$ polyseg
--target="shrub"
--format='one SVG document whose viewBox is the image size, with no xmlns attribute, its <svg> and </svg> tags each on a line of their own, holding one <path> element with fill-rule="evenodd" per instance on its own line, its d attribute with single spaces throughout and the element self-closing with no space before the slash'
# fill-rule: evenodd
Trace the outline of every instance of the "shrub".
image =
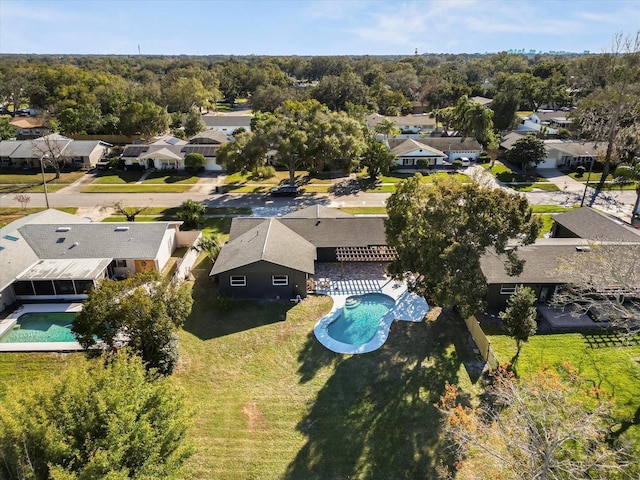
<svg viewBox="0 0 640 480">
<path fill-rule="evenodd" d="M 267 179 L 272 177 L 275 176 L 276 171 L 274 167 L 272 166 L 260 166 L 256 168 L 256 176 L 259 178 Z"/>
<path fill-rule="evenodd" d="M 459 159 L 457 159 L 452 162 L 453 169 L 457 170 L 461 168 L 462 168 L 463 164 L 461 160 Z"/>
<path fill-rule="evenodd" d="M 202 170 L 206 164 L 206 159 L 203 154 L 197 153 L 190 153 L 185 156 L 184 160 L 185 168 L 190 171 L 196 172 Z"/>
<path fill-rule="evenodd" d="M 577 175 L 575 176 L 579 178 L 583 176 L 586 170 L 586 169 L 584 166 L 580 165 L 575 170 L 576 174 Z"/>
</svg>

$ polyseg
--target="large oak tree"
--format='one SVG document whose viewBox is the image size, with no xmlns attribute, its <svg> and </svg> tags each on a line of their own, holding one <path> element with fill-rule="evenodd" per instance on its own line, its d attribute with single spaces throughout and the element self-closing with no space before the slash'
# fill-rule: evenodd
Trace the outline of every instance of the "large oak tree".
<svg viewBox="0 0 640 480">
<path fill-rule="evenodd" d="M 388 218 L 385 222 L 388 243 L 397 249 L 398 259 L 390 264 L 389 271 L 396 278 L 409 278 L 413 279 L 412 289 L 437 305 L 456 307 L 462 315 L 467 316 L 481 310 L 484 306 L 486 283 L 480 267 L 480 257 L 491 247 L 497 254 L 505 259 L 505 269 L 515 276 L 521 272 L 523 264 L 517 257 L 517 244 L 531 244 L 535 239 L 539 230 L 539 222 L 533 217 L 526 198 L 498 189 L 483 188 L 476 184 L 464 184 L 452 179 L 438 179 L 432 184 L 422 182 L 422 175 L 417 175 L 400 183 L 396 191 L 387 201 Z"/>
</svg>

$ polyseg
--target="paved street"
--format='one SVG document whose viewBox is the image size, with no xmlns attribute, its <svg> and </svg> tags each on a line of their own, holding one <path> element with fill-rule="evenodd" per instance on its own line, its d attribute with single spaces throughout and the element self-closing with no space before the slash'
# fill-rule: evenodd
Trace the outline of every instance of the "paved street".
<svg viewBox="0 0 640 480">
<path fill-rule="evenodd" d="M 49 194 L 49 202 L 52 207 L 61 207 L 76 206 L 86 211 L 107 207 L 119 201 L 125 205 L 138 206 L 170 207 L 178 206 L 186 199 L 192 199 L 203 203 L 208 206 L 248 207 L 276 212 L 281 208 L 286 211 L 296 207 L 320 203 L 336 207 L 382 206 L 390 194 L 361 192 L 345 195 L 323 194 L 305 194 L 295 198 L 272 198 L 266 194 L 215 194 L 215 185 L 221 181 L 220 177 L 210 179 L 210 187 L 206 183 L 199 183 L 188 193 L 129 193 L 125 194 L 107 193 L 79 193 L 87 180 L 88 175 L 75 185 Z M 636 196 L 634 190 L 614 191 L 596 193 L 594 189 L 588 187 L 584 205 L 592 206 L 617 216 L 625 221 L 629 221 Z M 584 184 L 572 180 L 565 185 L 566 178 L 550 179 L 562 189 L 554 192 L 542 191 L 524 193 L 531 204 L 572 206 L 580 203 L 584 190 Z M 29 194 L 31 198 L 30 207 L 46 206 L 44 194 Z M 0 205 L 4 207 L 18 206 L 17 202 L 13 200 L 14 194 L 0 195 Z"/>
</svg>

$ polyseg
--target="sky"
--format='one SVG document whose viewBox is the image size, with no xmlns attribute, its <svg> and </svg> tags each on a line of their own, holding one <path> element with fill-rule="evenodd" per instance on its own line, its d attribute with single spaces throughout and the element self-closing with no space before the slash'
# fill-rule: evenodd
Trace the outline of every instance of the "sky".
<svg viewBox="0 0 640 480">
<path fill-rule="evenodd" d="M 417 1 L 389 0 L 181 0 L 110 0 L 92 1 L 70 0 L 0 0 L 0 53 L 71 54 L 87 54 L 240 55 L 410 55 L 417 53 L 489 53 L 519 49 L 541 52 L 558 51 L 599 53 L 610 47 L 615 34 L 632 35 L 640 29 L 640 0 L 425 0 Z"/>
</svg>

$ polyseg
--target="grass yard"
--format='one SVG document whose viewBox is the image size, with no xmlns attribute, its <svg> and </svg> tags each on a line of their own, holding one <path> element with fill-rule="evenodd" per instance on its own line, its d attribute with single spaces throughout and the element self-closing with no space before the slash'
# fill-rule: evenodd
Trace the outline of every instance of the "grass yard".
<svg viewBox="0 0 640 480">
<path fill-rule="evenodd" d="M 145 184 L 165 184 L 169 185 L 174 184 L 197 184 L 199 177 L 191 174 L 179 175 L 181 174 L 169 174 L 162 172 L 151 172 L 148 176 L 142 183 Z"/>
<path fill-rule="evenodd" d="M 501 162 L 496 160 L 492 168 L 490 163 L 486 164 L 482 166 L 491 173 L 498 180 L 504 183 L 547 183 L 549 180 L 534 174 L 527 175 L 516 172 Z"/>
<path fill-rule="evenodd" d="M 546 234 L 550 232 L 553 225 L 553 218 L 554 214 L 534 214 L 542 220 L 542 226 L 538 234 L 538 238 L 544 238 Z"/>
<path fill-rule="evenodd" d="M 24 209 L 20 207 L 0 207 L 0 228 L 1 228 L 18 219 L 24 216 L 45 210 L 45 207 L 32 207 Z M 78 207 L 59 207 L 54 209 L 73 214 L 77 213 Z"/>
<path fill-rule="evenodd" d="M 85 187 L 82 191 L 84 193 L 182 193 L 186 192 L 192 188 L 192 184 L 175 184 L 171 185 L 165 184 L 125 184 L 121 185 L 115 184 L 109 184 L 97 185 L 93 184 Z"/>
<path fill-rule="evenodd" d="M 441 393 L 446 380 L 468 387 L 471 383 L 462 362 L 468 352 L 457 349 L 455 341 L 464 344 L 463 325 L 442 314 L 434 321 L 415 324 L 400 322 L 393 324 L 387 344 L 375 353 L 351 356 L 334 354 L 320 345 L 312 335 L 313 324 L 330 309 L 330 300 L 323 297 L 312 297 L 295 306 L 285 304 L 240 302 L 225 309 L 212 293 L 216 288 L 207 277 L 206 270 L 196 270 L 195 307 L 181 334 L 181 365 L 173 378 L 185 388 L 196 413 L 195 426 L 189 434 L 197 452 L 188 465 L 186 479 L 304 479 L 383 478 L 424 479 L 435 478 L 434 466 L 447 455 L 442 449 L 439 413 L 432 406 Z"/>
<path fill-rule="evenodd" d="M 431 321 L 419 323 L 398 322 L 393 324 L 388 341 L 381 349 L 366 355 L 341 355 L 330 352 L 318 343 L 311 332 L 315 322 L 330 309 L 331 300 L 325 297 L 312 297 L 297 305 L 286 303 L 221 302 L 214 296 L 215 286 L 208 276 L 209 262 L 204 262 L 195 270 L 194 309 L 180 334 L 180 359 L 178 371 L 170 378 L 184 388 L 196 418 L 187 436 L 196 453 L 187 463 L 183 479 L 262 479 L 315 480 L 357 478 L 435 479 L 435 467 L 441 460 L 450 461 L 443 444 L 440 417 L 433 405 L 442 393 L 446 380 L 469 390 L 476 389 L 462 362 L 470 357 L 462 322 L 436 309 Z M 28 386 L 34 378 L 57 375 L 71 364 L 85 361 L 82 354 L 7 354 L 0 355 L 0 400 L 5 397 L 8 384 Z"/>
<path fill-rule="evenodd" d="M 103 173 L 98 176 L 91 184 L 98 185 L 102 185 L 106 184 L 110 185 L 114 184 L 118 185 L 123 184 L 134 183 L 138 181 L 143 176 L 144 172 L 136 171 L 110 171 L 107 173 Z"/>
<path fill-rule="evenodd" d="M 2 169 L 0 175 L 0 185 L 14 184 L 25 185 L 42 184 L 42 175 L 40 170 L 14 170 Z M 73 183 L 87 174 L 83 171 L 62 172 L 59 179 L 55 180 L 55 173 L 45 171 L 45 178 L 48 184 L 63 184 L 65 185 Z"/>
<path fill-rule="evenodd" d="M 536 335 L 523 345 L 520 357 L 517 363 L 517 370 L 519 375 L 526 378 L 542 367 L 556 367 L 567 361 L 575 366 L 588 383 L 605 390 L 614 397 L 615 411 L 619 418 L 631 418 L 640 406 L 640 337 L 630 346 L 623 347 L 612 337 L 605 335 L 587 335 L 572 333 L 573 334 Z M 513 339 L 505 335 L 490 335 L 489 338 L 495 353 L 501 362 L 507 362 L 512 358 L 516 350 Z M 640 426 L 635 426 L 629 430 L 636 446 L 640 449 Z"/>
<path fill-rule="evenodd" d="M 6 184 L 4 185 L 0 185 L 0 193 L 5 194 L 16 193 L 14 194 L 25 193 L 44 193 L 44 186 L 41 184 L 32 185 L 22 184 Z M 47 183 L 47 192 L 52 193 L 60 190 L 64 188 L 69 185 L 63 184 L 51 184 Z"/>
<path fill-rule="evenodd" d="M 520 192 L 530 192 L 536 189 L 546 191 L 558 191 L 561 189 L 557 185 L 550 183 L 513 183 L 508 186 L 513 189 Z"/>
<path fill-rule="evenodd" d="M 289 182 L 289 171 L 276 171 L 273 177 L 266 178 L 254 176 L 251 172 L 242 173 L 238 172 L 227 176 L 225 179 L 225 184 L 230 185 L 255 184 L 253 183 L 276 186 L 280 184 Z M 295 174 L 296 182 L 303 182 L 308 176 L 308 172 L 304 171 L 296 171 Z"/>
<path fill-rule="evenodd" d="M 531 205 L 533 213 L 560 213 L 572 210 L 579 207 L 578 205 L 569 208 L 561 206 L 555 205 Z"/>
<path fill-rule="evenodd" d="M 382 206 L 383 207 L 346 207 L 340 208 L 340 210 L 353 215 L 367 215 L 365 214 L 374 215 L 387 215 L 386 207 Z"/>
</svg>

